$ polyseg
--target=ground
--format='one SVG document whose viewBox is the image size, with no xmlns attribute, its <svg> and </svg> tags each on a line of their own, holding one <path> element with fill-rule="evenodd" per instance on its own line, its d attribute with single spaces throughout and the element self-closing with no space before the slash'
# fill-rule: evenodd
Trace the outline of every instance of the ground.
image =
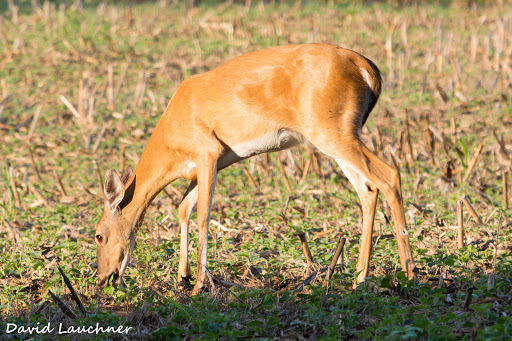
<svg viewBox="0 0 512 341">
<path fill-rule="evenodd" d="M 277 1 L 185 2 L 14 1 L 0 5 L 0 191 L 0 336 L 8 339 L 53 338 L 142 339 L 353 339 L 498 340 L 512 338 L 511 215 L 509 208 L 512 111 L 509 102 L 512 80 L 512 5 L 507 1 L 402 1 L 400 6 L 378 1 L 333 1 L 321 2 Z M 193 296 L 177 282 L 179 239 L 177 207 L 188 183 L 177 180 L 155 199 L 138 234 L 134 258 L 127 271 L 124 288 L 96 291 L 94 230 L 104 204 L 100 184 L 107 169 L 123 170 L 127 165 L 136 166 L 145 145 L 174 91 L 185 78 L 211 69 L 240 54 L 269 46 L 324 41 L 356 50 L 374 61 L 383 72 L 384 86 L 380 99 L 362 131 L 363 142 L 386 162 L 400 169 L 407 221 L 419 280 L 409 282 L 401 270 L 388 207 L 381 195 L 377 208 L 370 276 L 364 284 L 352 289 L 361 232 L 360 204 L 356 194 L 335 163 L 309 146 L 253 158 L 220 172 L 212 211 L 209 268 L 216 284 L 209 293 Z M 330 263 L 339 237 L 346 238 L 342 265 L 338 266 L 327 288 L 323 286 L 325 272 L 302 285 L 309 275 Z M 114 332 L 58 334 L 58 330 L 96 325 L 132 327 L 127 333 Z M 61 267 L 86 308 L 88 317 L 83 318 L 57 267 Z M 193 274 L 196 266 L 197 226 L 192 222 L 190 250 Z M 308 266 L 299 237 L 304 232 L 316 264 Z M 463 247 L 458 244 L 460 212 L 464 234 Z M 60 307 L 50 291 L 70 308 Z M 53 333 L 42 330 L 49 323 Z"/>
</svg>

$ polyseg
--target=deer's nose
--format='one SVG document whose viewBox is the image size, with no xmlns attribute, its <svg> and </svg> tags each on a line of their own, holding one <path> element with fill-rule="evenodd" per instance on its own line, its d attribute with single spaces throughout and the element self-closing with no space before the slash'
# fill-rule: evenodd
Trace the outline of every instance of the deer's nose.
<svg viewBox="0 0 512 341">
<path fill-rule="evenodd" d="M 116 287 L 119 281 L 119 270 L 117 269 L 114 271 L 107 275 L 98 275 L 98 279 L 97 286 L 100 287 L 105 287 L 108 283 L 112 275 L 112 284 Z"/>
</svg>

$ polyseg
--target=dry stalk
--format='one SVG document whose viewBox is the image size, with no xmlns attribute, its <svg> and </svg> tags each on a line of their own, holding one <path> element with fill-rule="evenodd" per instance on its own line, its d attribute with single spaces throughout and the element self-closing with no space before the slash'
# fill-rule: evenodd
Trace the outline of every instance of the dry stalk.
<svg viewBox="0 0 512 341">
<path fill-rule="evenodd" d="M 53 169 L 53 173 L 56 181 L 57 183 L 58 188 L 61 193 L 62 196 L 67 196 L 67 192 L 66 192 L 61 180 L 57 173 L 55 169 Z"/>
<path fill-rule="evenodd" d="M 510 158 L 508 154 L 508 152 L 505 145 L 504 139 L 499 137 L 495 130 L 493 128 L 492 132 L 499 145 L 500 148 L 499 149 L 500 153 L 508 160 L 510 160 Z"/>
<path fill-rule="evenodd" d="M 269 153 L 267 153 L 256 157 L 258 162 L 258 166 L 261 174 L 264 174 L 267 178 L 269 175 L 269 163 L 270 165 L 269 158 Z"/>
<path fill-rule="evenodd" d="M 473 206 L 469 200 L 469 198 L 466 194 L 462 199 L 467 208 L 470 212 L 474 219 L 477 223 L 482 225 L 484 224 L 481 218 L 478 214 Z"/>
<path fill-rule="evenodd" d="M 53 210 L 53 208 L 52 206 L 47 199 L 43 196 L 41 192 L 39 192 L 29 181 L 29 186 L 30 190 L 48 209 Z"/>
<path fill-rule="evenodd" d="M 475 65 L 476 57 L 477 57 L 478 45 L 478 38 L 476 33 L 473 33 L 472 37 L 471 38 L 471 46 L 470 61 L 470 65 Z"/>
<path fill-rule="evenodd" d="M 172 202 L 173 198 L 165 188 L 163 189 L 162 190 L 166 196 L 170 199 L 171 199 Z"/>
<path fill-rule="evenodd" d="M 79 181 L 77 179 L 76 183 L 81 189 L 87 193 L 90 197 L 94 199 L 96 196 Z"/>
<path fill-rule="evenodd" d="M 139 75 L 139 79 L 137 84 L 136 87 L 133 105 L 137 107 L 141 107 L 143 103 L 144 99 L 144 95 L 146 87 L 146 83 L 145 72 L 140 70 Z"/>
<path fill-rule="evenodd" d="M 508 171 L 504 171 L 502 175 L 503 193 L 503 205 L 505 209 L 508 209 Z"/>
<path fill-rule="evenodd" d="M 120 168 L 119 168 L 121 172 L 124 172 L 125 164 L 125 145 L 123 145 L 122 147 L 121 145 L 120 156 Z"/>
<path fill-rule="evenodd" d="M 15 200 L 20 208 L 23 209 L 23 206 L 18 192 L 16 183 L 13 172 L 15 171 L 11 165 L 9 168 L 9 176 L 11 189 Z"/>
<path fill-rule="evenodd" d="M 437 166 L 438 166 L 437 158 L 435 156 L 435 139 L 433 138 L 433 134 L 430 129 L 429 115 L 427 113 L 425 116 L 425 130 L 430 159 L 432 160 L 432 165 Z"/>
<path fill-rule="evenodd" d="M 104 135 L 109 124 L 107 123 L 105 123 L 102 128 L 102 129 L 98 135 L 98 137 L 97 137 L 93 147 L 92 149 L 92 153 L 95 154 L 97 151 L 99 147 Z"/>
<path fill-rule="evenodd" d="M 78 106 L 77 110 L 79 114 L 80 117 L 83 117 L 85 112 L 84 105 L 84 100 L 86 97 L 85 93 L 86 91 L 86 81 L 83 79 L 79 81 L 78 100 L 78 102 L 77 106 Z"/>
<path fill-rule="evenodd" d="M 470 287 L 467 291 L 467 294 L 464 301 L 463 310 L 466 311 L 468 310 L 471 303 L 472 296 L 473 290 L 474 289 Z"/>
<path fill-rule="evenodd" d="M 93 164 L 94 162 L 97 178 L 98 180 L 100 185 L 101 193 L 105 193 L 104 192 L 103 182 L 99 165 L 97 161 L 98 160 L 93 160 Z"/>
<path fill-rule="evenodd" d="M 41 105 L 37 106 L 37 107 L 32 120 L 27 137 L 27 140 L 29 143 L 31 139 L 37 124 L 42 108 L 42 106 Z"/>
<path fill-rule="evenodd" d="M 279 154 L 278 153 L 277 157 L 279 168 L 282 174 L 285 185 L 289 193 L 292 193 L 292 189 L 287 176 Z"/>
<path fill-rule="evenodd" d="M 458 231 L 458 247 L 461 248 L 463 247 L 465 243 L 464 228 L 463 223 L 464 225 L 463 216 L 463 201 L 458 199 L 457 204 L 457 211 Z"/>
<path fill-rule="evenodd" d="M 281 218 L 282 216 L 285 220 L 286 218 L 286 214 L 289 204 L 291 200 L 291 196 L 289 195 L 287 198 L 287 199 L 281 213 Z"/>
<path fill-rule="evenodd" d="M 446 93 L 439 83 L 437 81 L 436 83 L 436 89 L 438 92 L 440 96 L 444 103 L 447 103 L 449 99 Z"/>
<path fill-rule="evenodd" d="M 376 148 L 379 155 L 380 156 L 382 157 L 383 146 L 382 135 L 378 124 L 376 124 L 376 129 L 375 129 L 377 148 Z"/>
<path fill-rule="evenodd" d="M 412 168 L 415 158 L 414 155 L 414 149 L 412 140 L 410 134 L 409 123 L 408 114 L 406 111 L 405 116 L 405 131 L 407 143 L 408 143 L 409 155 L 410 165 L 409 163 L 408 168 Z"/>
<path fill-rule="evenodd" d="M 395 17 L 389 24 L 388 26 L 385 45 L 386 52 L 387 62 L 389 73 L 389 80 L 393 80 L 395 77 L 393 69 L 393 51 L 392 47 L 393 47 L 392 41 L 393 33 L 397 24 L 398 20 L 398 17 Z"/>
<path fill-rule="evenodd" d="M 451 50 L 449 55 L 451 63 L 453 64 L 453 76 L 455 84 L 455 88 L 462 93 L 463 93 L 461 78 L 460 71 L 460 65 L 457 57 L 454 50 Z"/>
<path fill-rule="evenodd" d="M 287 149 L 286 152 L 289 160 L 292 165 L 295 166 L 295 167 L 297 171 L 298 176 L 299 174 L 299 179 L 302 175 L 302 173 L 303 171 L 297 162 L 296 162 L 290 149 Z"/>
<path fill-rule="evenodd" d="M 303 171 L 302 176 L 299 182 L 299 186 L 300 185 L 305 181 L 311 165 L 311 159 L 308 159 L 305 164 Z"/>
<path fill-rule="evenodd" d="M 485 138 L 480 145 L 479 145 L 475 154 L 471 161 L 465 174 L 462 181 L 465 182 L 469 179 L 469 177 L 472 173 L 475 167 L 479 157 L 486 141 Z"/>
<path fill-rule="evenodd" d="M 4 220 L 8 227 L 12 235 L 14 242 L 15 246 L 17 247 L 18 242 L 20 238 L 20 235 L 16 228 L 13 226 L 7 218 L 4 218 Z"/>
<path fill-rule="evenodd" d="M 297 234 L 300 239 L 303 249 L 306 259 L 308 267 L 314 264 L 314 260 L 310 250 L 309 247 L 307 240 L 306 235 L 303 231 L 299 231 Z"/>
<path fill-rule="evenodd" d="M 246 167 L 244 167 L 243 170 L 244 173 L 253 187 L 258 193 L 260 192 L 258 187 L 254 179 Z"/>
<path fill-rule="evenodd" d="M 315 150 L 313 154 L 314 154 L 314 161 L 316 161 L 317 171 L 317 175 L 320 180 L 320 183 L 321 189 L 325 194 L 326 190 L 326 183 L 324 173 L 322 167 L 322 157 L 318 150 Z"/>
<path fill-rule="evenodd" d="M 30 155 L 31 162 L 34 168 L 35 173 L 38 180 L 39 181 L 41 181 L 41 177 L 37 166 L 35 162 L 34 156 L 31 148 L 29 146 L 28 150 Z"/>
<path fill-rule="evenodd" d="M 109 64 L 107 68 L 107 73 L 108 85 L 107 89 L 108 107 L 110 110 L 114 110 L 115 103 L 114 102 L 114 76 L 113 65 Z"/>
<path fill-rule="evenodd" d="M 405 53 L 404 60 L 404 69 L 407 69 L 409 65 L 410 56 L 411 52 L 410 51 L 410 47 L 408 43 L 407 23 L 405 20 L 402 22 L 401 29 L 401 38 Z"/>
<path fill-rule="evenodd" d="M 335 269 L 337 263 L 342 253 L 346 240 L 346 238 L 340 236 L 337 246 L 336 250 L 332 259 L 328 267 L 328 268 L 325 281 L 324 281 L 323 285 L 325 288 L 328 284 L 328 281 L 331 279 Z"/>
<path fill-rule="evenodd" d="M 452 141 L 452 145 L 455 145 L 457 141 L 457 129 L 455 119 L 455 117 L 451 117 L 450 121 L 451 131 Z"/>
<path fill-rule="evenodd" d="M 170 189 L 173 193 L 179 197 L 182 197 L 182 193 L 178 190 L 171 184 L 168 184 L 166 187 Z"/>
<path fill-rule="evenodd" d="M 391 151 L 389 154 L 389 158 L 390 157 L 394 167 L 400 172 L 401 168 L 399 161 L 397 159 L 397 155 L 396 157 L 395 152 Z"/>
<path fill-rule="evenodd" d="M 115 88 L 113 96 L 114 100 L 114 105 L 115 103 L 115 101 L 124 82 L 127 72 L 129 65 L 130 64 L 123 64 L 120 78 Z"/>
</svg>

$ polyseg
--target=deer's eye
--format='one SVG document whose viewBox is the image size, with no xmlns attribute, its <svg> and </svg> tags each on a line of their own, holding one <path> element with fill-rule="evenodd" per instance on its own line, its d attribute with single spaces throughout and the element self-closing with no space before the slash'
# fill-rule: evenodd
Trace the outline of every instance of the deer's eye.
<svg viewBox="0 0 512 341">
<path fill-rule="evenodd" d="M 96 240 L 100 243 L 101 243 L 103 238 L 102 235 L 98 234 L 97 236 L 96 234 Z"/>
</svg>

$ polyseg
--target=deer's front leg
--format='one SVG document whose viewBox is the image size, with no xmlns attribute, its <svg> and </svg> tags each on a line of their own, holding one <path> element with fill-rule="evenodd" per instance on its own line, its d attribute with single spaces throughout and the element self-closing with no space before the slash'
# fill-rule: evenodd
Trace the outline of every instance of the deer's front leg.
<svg viewBox="0 0 512 341">
<path fill-rule="evenodd" d="M 185 287 L 191 287 L 190 280 L 192 276 L 189 262 L 188 251 L 188 246 L 189 242 L 188 235 L 188 230 L 190 221 L 190 217 L 197 204 L 198 196 L 198 192 L 197 181 L 192 181 L 189 186 L 179 206 L 178 213 L 180 224 L 180 252 L 179 261 L 178 282 L 182 282 Z"/>
<path fill-rule="evenodd" d="M 209 223 L 212 201 L 216 181 L 217 171 L 217 158 L 210 156 L 202 163 L 198 163 L 197 168 L 198 195 L 197 208 L 199 234 L 198 239 L 198 252 L 197 275 L 197 280 L 192 293 L 193 295 L 201 293 L 206 288 L 207 266 L 208 227 Z"/>
</svg>

